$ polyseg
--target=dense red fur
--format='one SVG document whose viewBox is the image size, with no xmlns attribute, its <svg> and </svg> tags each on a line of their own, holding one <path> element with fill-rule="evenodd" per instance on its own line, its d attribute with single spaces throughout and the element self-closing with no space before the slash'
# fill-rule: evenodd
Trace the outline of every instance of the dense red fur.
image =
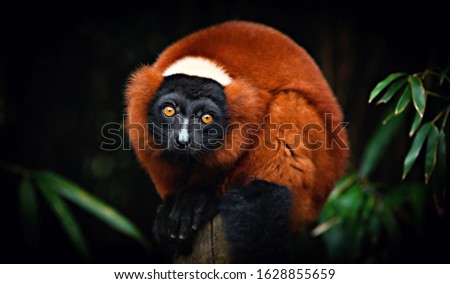
<svg viewBox="0 0 450 284">
<path fill-rule="evenodd" d="M 331 133 L 331 128 L 338 127 L 343 118 L 340 108 L 321 72 L 307 52 L 282 33 L 263 25 L 245 22 L 227 22 L 197 32 L 175 43 L 166 49 L 152 66 L 142 66 L 132 76 L 126 91 L 129 134 L 139 160 L 149 173 L 159 193 L 163 198 L 174 193 L 186 184 L 201 184 L 216 188 L 220 187 L 223 193 L 233 187 L 245 185 L 255 179 L 261 179 L 284 185 L 292 190 L 294 198 L 292 213 L 293 227 L 309 222 L 317 216 L 335 182 L 344 172 L 348 150 L 331 143 L 333 137 L 324 138 Z M 268 127 L 267 122 L 259 129 L 254 127 L 243 135 L 239 131 L 229 132 L 226 137 L 228 145 L 234 145 L 231 149 L 221 148 L 197 167 L 184 169 L 179 165 L 169 163 L 159 158 L 162 152 L 149 149 L 152 144 L 151 138 L 146 131 L 148 105 L 163 79 L 162 74 L 172 63 L 186 56 L 201 56 L 214 62 L 225 70 L 233 79 L 231 84 L 225 87 L 225 91 L 230 110 L 231 124 L 251 123 L 261 126 L 265 116 L 270 115 L 271 122 L 276 124 L 293 123 L 295 128 L 281 132 L 273 130 L 270 138 L 264 136 L 262 130 Z M 315 150 L 308 149 L 307 144 L 292 148 L 296 134 L 305 134 L 304 125 L 314 123 L 325 128 L 325 113 L 334 114 L 328 124 L 326 131 L 310 131 L 310 141 L 321 141 L 327 145 Z M 269 149 L 262 145 L 254 149 L 245 143 L 253 136 L 258 136 L 261 143 L 268 139 L 275 145 L 276 149 Z M 345 129 L 337 135 L 347 144 L 347 138 Z"/>
</svg>

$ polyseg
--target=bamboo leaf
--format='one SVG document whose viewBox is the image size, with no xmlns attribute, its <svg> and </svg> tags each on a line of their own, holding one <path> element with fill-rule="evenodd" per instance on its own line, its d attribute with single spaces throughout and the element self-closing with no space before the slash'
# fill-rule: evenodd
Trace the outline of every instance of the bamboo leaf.
<svg viewBox="0 0 450 284">
<path fill-rule="evenodd" d="M 409 134 L 410 137 L 412 137 L 421 124 L 422 118 L 418 112 L 415 112 L 415 116 L 412 124 L 411 127 Z"/>
<path fill-rule="evenodd" d="M 24 233 L 24 237 L 27 243 L 29 243 L 32 247 L 37 248 L 39 241 L 39 210 L 37 199 L 36 192 L 31 180 L 27 177 L 24 177 L 21 182 L 19 186 L 19 203 L 21 222 L 22 228 Z"/>
<path fill-rule="evenodd" d="M 393 188 L 396 190 L 390 190 L 385 192 L 383 196 L 383 202 L 384 210 L 392 210 L 406 202 L 409 197 L 408 194 L 409 192 L 406 187 L 410 184 L 406 182 L 404 182 Z"/>
<path fill-rule="evenodd" d="M 411 99 L 411 95 L 410 88 L 411 87 L 407 86 L 398 101 L 395 111 L 395 115 L 397 115 L 404 111 L 404 110 L 407 106 L 409 103 Z"/>
<path fill-rule="evenodd" d="M 437 157 L 437 150 L 439 138 L 439 131 L 437 127 L 433 124 L 428 135 L 427 144 L 425 163 L 425 183 L 429 183 L 428 182 L 433 172 L 436 165 Z"/>
<path fill-rule="evenodd" d="M 357 178 L 356 174 L 354 173 L 350 173 L 339 180 L 336 184 L 331 194 L 330 195 L 329 200 L 333 200 L 333 199 L 337 198 L 351 186 L 356 182 Z"/>
<path fill-rule="evenodd" d="M 389 101 L 406 83 L 407 81 L 405 76 L 404 78 L 400 78 L 391 85 L 384 96 L 376 103 L 378 104 L 385 103 L 389 102 Z"/>
<path fill-rule="evenodd" d="M 373 101 L 388 85 L 397 79 L 403 76 L 407 76 L 406 75 L 405 73 L 396 73 L 389 75 L 389 76 L 377 84 L 373 90 L 371 92 L 369 100 L 369 103 Z"/>
<path fill-rule="evenodd" d="M 413 76 L 409 76 L 408 80 L 409 80 L 410 85 L 412 94 L 413 102 L 417 112 L 419 113 L 421 117 L 423 117 L 425 109 L 426 103 L 426 99 L 425 90 L 421 81 L 420 78 Z"/>
<path fill-rule="evenodd" d="M 74 183 L 56 174 L 48 171 L 38 172 L 39 177 L 47 181 L 51 186 L 51 190 L 58 195 L 63 197 L 73 202 L 95 216 L 114 229 L 141 242 L 145 247 L 149 244 L 143 235 L 133 223 L 112 207 L 108 205 L 100 199 L 92 195 Z"/>
<path fill-rule="evenodd" d="M 393 111 L 382 121 L 382 125 L 388 124 L 386 123 L 389 122 L 394 116 L 395 118 L 395 111 Z"/>
<path fill-rule="evenodd" d="M 424 209 L 427 202 L 428 191 L 426 187 L 423 183 L 413 183 L 403 182 L 391 188 L 383 194 L 382 202 L 383 206 L 377 214 L 381 214 L 386 211 L 395 212 L 400 212 L 404 210 L 404 208 L 408 208 L 408 213 L 415 219 L 411 219 L 417 227 L 416 229 L 420 228 L 423 223 L 424 214 L 425 210 Z M 394 212 L 394 216 L 398 219 L 398 218 Z"/>
<path fill-rule="evenodd" d="M 64 201 L 50 189 L 50 184 L 46 181 L 38 177 L 37 182 L 42 192 L 50 207 L 53 211 L 59 220 L 64 229 L 72 242 L 77 249 L 85 258 L 89 258 L 89 251 L 85 240 L 80 227 L 77 222 L 72 213 L 70 209 Z"/>
<path fill-rule="evenodd" d="M 357 183 L 353 183 L 352 185 L 337 198 L 334 200 L 334 204 L 336 211 L 336 215 L 343 218 L 347 221 L 352 222 L 357 222 L 359 215 L 359 211 L 365 199 L 365 194 L 361 187 L 361 185 Z"/>
<path fill-rule="evenodd" d="M 429 123 L 425 123 L 419 130 L 414 139 L 411 147 L 404 161 L 403 179 L 404 179 L 411 169 L 414 163 L 418 156 L 426 138 L 433 124 Z"/>
<path fill-rule="evenodd" d="M 438 150 L 438 155 L 442 161 L 442 165 L 441 165 L 444 169 L 444 170 L 441 172 L 446 173 L 445 168 L 446 168 L 446 156 L 447 158 L 446 151 L 446 136 L 445 132 L 441 131 L 439 134 L 438 141 L 439 145 Z M 437 163 L 440 164 L 441 164 L 441 163 Z"/>
<path fill-rule="evenodd" d="M 381 159 L 387 147 L 388 147 L 394 136 L 397 132 L 403 121 L 404 117 L 403 115 L 399 116 L 396 116 L 384 125 L 379 126 L 369 141 L 364 151 L 360 168 L 359 175 L 363 177 L 367 177 L 375 168 Z"/>
<path fill-rule="evenodd" d="M 446 201 L 446 197 L 447 181 L 448 177 L 447 168 L 446 138 L 446 134 L 441 130 L 439 134 L 438 141 L 437 158 L 437 162 L 433 178 L 431 179 L 431 183 L 434 190 L 435 198 L 435 203 L 437 211 L 442 217 L 444 213 L 444 205 Z"/>
</svg>

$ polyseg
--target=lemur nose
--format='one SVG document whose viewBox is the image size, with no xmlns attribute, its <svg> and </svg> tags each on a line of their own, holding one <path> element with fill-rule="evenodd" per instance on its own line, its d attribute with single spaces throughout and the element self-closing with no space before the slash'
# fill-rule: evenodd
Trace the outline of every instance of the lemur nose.
<svg viewBox="0 0 450 284">
<path fill-rule="evenodd" d="M 184 118 L 181 124 L 181 128 L 178 135 L 177 142 L 179 145 L 184 146 L 188 145 L 190 143 L 190 139 L 188 131 L 188 126 L 189 122 L 187 118 Z"/>
<path fill-rule="evenodd" d="M 188 145 L 190 141 L 189 135 L 187 130 L 188 129 L 184 128 L 180 130 L 177 141 L 180 145 Z"/>
</svg>

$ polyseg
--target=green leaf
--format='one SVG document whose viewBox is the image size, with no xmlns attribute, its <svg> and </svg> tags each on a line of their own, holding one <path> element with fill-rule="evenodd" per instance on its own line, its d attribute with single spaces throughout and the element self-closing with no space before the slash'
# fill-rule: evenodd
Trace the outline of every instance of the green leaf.
<svg viewBox="0 0 450 284">
<path fill-rule="evenodd" d="M 76 220 L 73 216 L 70 209 L 64 201 L 50 189 L 50 185 L 48 182 L 38 178 L 37 182 L 41 190 L 51 209 L 53 210 L 70 239 L 77 249 L 85 258 L 89 258 L 89 251 L 86 242 L 82 233 L 81 229 Z"/>
<path fill-rule="evenodd" d="M 395 115 L 397 115 L 404 111 L 404 110 L 407 106 L 409 103 L 411 99 L 411 95 L 410 88 L 411 87 L 407 86 L 398 101 L 395 111 Z"/>
<path fill-rule="evenodd" d="M 362 206 L 366 196 L 361 187 L 359 183 L 354 183 L 338 198 L 335 200 L 334 205 L 335 206 L 337 215 L 350 222 L 357 222 L 359 217 L 359 212 Z"/>
<path fill-rule="evenodd" d="M 148 242 L 142 234 L 133 223 L 112 207 L 108 205 L 103 201 L 87 192 L 77 185 L 70 181 L 54 173 L 47 171 L 38 172 L 38 177 L 49 183 L 53 192 L 73 202 L 95 216 L 114 229 L 141 242 L 144 246 L 148 246 Z"/>
<path fill-rule="evenodd" d="M 387 211 L 396 212 L 397 217 L 401 215 L 409 219 L 410 218 L 409 222 L 414 223 L 417 229 L 423 225 L 425 208 L 425 204 L 427 203 L 427 196 L 429 192 L 423 183 L 410 183 L 406 181 L 392 187 L 387 191 L 383 195 L 382 201 L 383 205 L 382 211 Z"/>
<path fill-rule="evenodd" d="M 359 175 L 362 177 L 367 177 L 375 168 L 383 156 L 384 152 L 390 144 L 394 136 L 397 132 L 401 125 L 404 119 L 403 115 L 393 117 L 387 124 L 378 127 L 369 141 L 364 151 L 362 158 L 361 165 L 359 171 Z"/>
<path fill-rule="evenodd" d="M 434 174 L 431 180 L 431 185 L 434 190 L 435 198 L 435 202 L 436 208 L 439 214 L 443 217 L 444 212 L 444 208 L 446 200 L 446 195 L 447 185 L 446 185 L 448 177 L 447 168 L 446 138 L 446 134 L 442 130 L 439 134 L 438 141 L 437 158 L 437 162 Z"/>
<path fill-rule="evenodd" d="M 420 152 L 420 151 L 429 132 L 432 127 L 432 123 L 425 123 L 419 130 L 414 139 L 411 147 L 404 161 L 403 177 L 402 178 L 404 179 L 411 169 Z"/>
<path fill-rule="evenodd" d="M 382 197 L 383 210 L 392 210 L 406 202 L 409 197 L 407 194 L 409 192 L 404 192 L 405 185 L 409 185 L 410 184 L 405 181 L 405 182 L 399 184 L 398 186 L 390 188 L 390 190 L 386 191 Z"/>
<path fill-rule="evenodd" d="M 422 118 L 418 112 L 415 112 L 415 116 L 412 124 L 411 127 L 409 134 L 410 137 L 412 137 L 421 124 Z"/>
<path fill-rule="evenodd" d="M 38 246 L 40 236 L 39 235 L 39 210 L 36 193 L 35 189 L 31 181 L 28 177 L 24 177 L 21 182 L 19 186 L 19 203 L 21 222 L 22 228 L 24 233 L 24 237 L 27 243 L 32 247 L 37 248 Z"/>
<path fill-rule="evenodd" d="M 401 78 L 396 81 L 391 85 L 386 93 L 377 103 L 378 104 L 385 103 L 389 102 L 389 101 L 394 95 L 398 91 L 405 85 L 407 81 L 405 76 L 405 78 Z"/>
<path fill-rule="evenodd" d="M 382 125 L 388 124 L 386 123 L 389 122 L 394 116 L 395 118 L 395 111 L 393 111 L 382 121 Z"/>
<path fill-rule="evenodd" d="M 389 76 L 377 84 L 373 90 L 371 92 L 369 100 L 369 103 L 373 101 L 388 85 L 397 79 L 403 76 L 407 76 L 406 75 L 405 73 L 396 73 L 389 75 Z"/>
<path fill-rule="evenodd" d="M 437 159 L 437 151 L 439 136 L 439 131 L 437 127 L 433 124 L 428 135 L 427 144 L 425 163 L 425 183 L 429 183 L 428 182 L 433 172 L 436 165 Z"/>
<path fill-rule="evenodd" d="M 365 223 L 368 221 L 372 214 L 374 210 L 376 203 L 376 202 L 375 198 L 373 194 L 368 194 L 365 203 L 361 211 L 361 221 Z"/>
<path fill-rule="evenodd" d="M 446 151 L 446 136 L 445 132 L 441 131 L 439 134 L 438 141 L 438 155 L 440 158 L 439 160 L 443 162 L 441 163 L 439 162 L 438 164 L 442 164 L 439 166 L 442 166 L 444 170 L 441 172 L 446 173 L 445 169 L 446 167 L 446 156 L 447 158 Z"/>
<path fill-rule="evenodd" d="M 408 78 L 411 88 L 413 102 L 417 112 L 419 113 L 421 117 L 423 117 L 425 109 L 426 103 L 426 99 L 425 90 L 422 83 L 421 79 L 417 77 L 413 76 L 409 76 L 409 78 Z"/>
<path fill-rule="evenodd" d="M 350 173 L 339 180 L 336 184 L 331 194 L 330 195 L 329 200 L 333 200 L 333 199 L 338 197 L 346 190 L 356 182 L 357 177 L 354 173 Z"/>
</svg>

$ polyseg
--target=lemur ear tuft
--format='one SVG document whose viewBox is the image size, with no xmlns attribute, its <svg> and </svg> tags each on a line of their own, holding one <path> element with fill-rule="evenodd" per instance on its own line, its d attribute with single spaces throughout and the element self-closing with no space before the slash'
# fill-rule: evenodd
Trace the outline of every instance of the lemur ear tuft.
<svg viewBox="0 0 450 284">
<path fill-rule="evenodd" d="M 126 89 L 126 101 L 128 106 L 135 104 L 147 104 L 150 100 L 156 93 L 163 80 L 163 75 L 152 67 L 147 65 L 144 65 L 136 70 L 130 77 Z"/>
</svg>

